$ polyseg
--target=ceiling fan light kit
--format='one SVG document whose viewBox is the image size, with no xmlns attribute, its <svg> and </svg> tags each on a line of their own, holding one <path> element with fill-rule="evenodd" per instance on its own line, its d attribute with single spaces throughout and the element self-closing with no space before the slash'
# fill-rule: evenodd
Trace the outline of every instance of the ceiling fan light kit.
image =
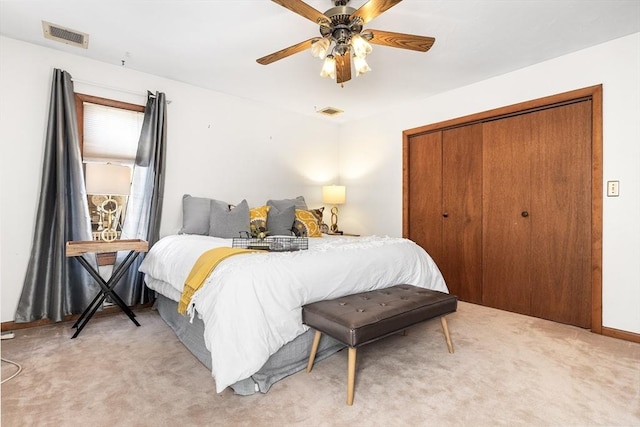
<svg viewBox="0 0 640 427">
<path fill-rule="evenodd" d="M 434 37 L 429 37 L 375 30 L 367 30 L 363 33 L 363 25 L 367 23 L 402 0 L 370 0 L 357 10 L 346 5 L 350 0 L 331 0 L 336 6 L 322 13 L 300 0 L 271 0 L 276 3 L 318 24 L 321 36 L 307 40 L 258 59 L 258 63 L 266 65 L 304 50 L 310 49 L 313 56 L 324 60 L 320 75 L 336 80 L 339 85 L 351 79 L 351 58 L 357 76 L 371 70 L 365 59 L 372 51 L 371 43 L 386 46 L 425 52 L 430 49 L 435 41 Z"/>
</svg>

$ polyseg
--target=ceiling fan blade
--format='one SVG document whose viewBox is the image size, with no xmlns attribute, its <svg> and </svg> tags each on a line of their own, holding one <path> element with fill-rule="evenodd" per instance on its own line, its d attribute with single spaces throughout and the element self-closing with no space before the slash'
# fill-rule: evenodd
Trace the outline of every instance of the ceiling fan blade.
<svg viewBox="0 0 640 427">
<path fill-rule="evenodd" d="M 349 51 L 343 55 L 336 55 L 335 59 L 336 61 L 336 82 L 339 84 L 349 81 L 351 78 L 351 55 Z"/>
<path fill-rule="evenodd" d="M 369 43 L 386 46 L 413 50 L 423 52 L 425 52 L 429 50 L 435 42 L 435 38 L 431 37 L 421 36 L 399 33 L 369 29 L 368 29 L 364 32 L 369 32 L 373 34 L 373 36 L 369 41 Z"/>
<path fill-rule="evenodd" d="M 266 65 L 294 54 L 310 48 L 313 42 L 319 38 L 314 37 L 281 50 L 265 56 L 261 58 L 257 59 L 257 62 L 263 65 Z"/>
<path fill-rule="evenodd" d="M 271 0 L 274 2 L 290 10 L 299 15 L 312 21 L 317 24 L 330 23 L 330 21 L 325 15 L 309 5 L 300 0 Z"/>
<path fill-rule="evenodd" d="M 367 23 L 387 10 L 403 0 L 370 0 L 363 5 L 351 15 L 351 18 L 359 17 L 363 19 L 363 23 Z"/>
</svg>

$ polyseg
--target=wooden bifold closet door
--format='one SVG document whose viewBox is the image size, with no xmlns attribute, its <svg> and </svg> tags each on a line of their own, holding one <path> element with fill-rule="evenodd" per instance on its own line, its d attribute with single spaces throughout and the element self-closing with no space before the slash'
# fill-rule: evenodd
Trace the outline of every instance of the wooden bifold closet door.
<svg viewBox="0 0 640 427">
<path fill-rule="evenodd" d="M 484 179 L 484 232 L 483 300 L 486 305 L 583 327 L 589 327 L 591 310 L 591 249 L 590 245 L 591 203 L 591 101 L 584 101 L 488 122 L 483 125 Z"/>
<path fill-rule="evenodd" d="M 426 249 L 439 266 L 450 290 L 462 300 L 583 327 L 591 326 L 591 243 L 592 171 L 591 99 L 577 101 L 474 122 L 475 123 L 408 135 L 405 139 L 405 235 Z"/>
<path fill-rule="evenodd" d="M 414 167 L 409 168 L 408 190 L 410 203 L 409 227 L 412 231 L 410 238 L 427 250 L 439 267 L 450 289 L 462 300 L 477 303 L 482 303 L 482 137 L 482 128 L 480 124 L 417 135 L 411 138 L 408 147 L 408 154 Z"/>
<path fill-rule="evenodd" d="M 482 303 L 482 130 L 482 125 L 476 124 L 443 131 L 443 196 L 442 200 L 443 238 L 443 250 L 445 254 L 439 266 L 444 272 L 447 283 L 451 283 L 460 297 L 469 302 Z"/>
</svg>

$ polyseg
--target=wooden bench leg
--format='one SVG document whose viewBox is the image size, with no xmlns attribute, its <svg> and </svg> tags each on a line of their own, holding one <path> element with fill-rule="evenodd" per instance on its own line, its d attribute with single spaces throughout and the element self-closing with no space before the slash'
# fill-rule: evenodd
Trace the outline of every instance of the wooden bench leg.
<svg viewBox="0 0 640 427">
<path fill-rule="evenodd" d="M 317 351 L 319 344 L 321 333 L 320 331 L 316 331 L 313 342 L 311 352 L 310 354 L 306 372 L 308 373 L 311 372 Z"/>
<path fill-rule="evenodd" d="M 354 396 L 355 378 L 356 354 L 356 348 L 352 347 L 349 347 L 348 354 L 348 378 L 347 401 L 347 405 L 353 405 Z"/>
<path fill-rule="evenodd" d="M 441 316 L 440 318 L 443 330 L 448 348 L 449 353 L 454 353 L 454 351 L 452 341 L 449 332 L 445 316 Z"/>
</svg>

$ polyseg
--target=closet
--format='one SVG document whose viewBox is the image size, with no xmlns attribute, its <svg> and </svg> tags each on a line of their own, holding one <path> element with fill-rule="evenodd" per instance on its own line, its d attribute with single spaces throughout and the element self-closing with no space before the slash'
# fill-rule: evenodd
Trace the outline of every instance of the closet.
<svg viewBox="0 0 640 427">
<path fill-rule="evenodd" d="M 593 224 L 594 201 L 593 196 L 593 108 L 591 96 L 568 100 L 566 96 L 559 102 L 548 104 L 541 102 L 524 105 L 524 110 L 515 108 L 481 114 L 468 121 L 461 120 L 404 131 L 404 235 L 426 249 L 441 269 L 451 293 L 456 294 L 461 300 L 587 328 L 592 326 L 592 285 L 594 281 Z"/>
</svg>

